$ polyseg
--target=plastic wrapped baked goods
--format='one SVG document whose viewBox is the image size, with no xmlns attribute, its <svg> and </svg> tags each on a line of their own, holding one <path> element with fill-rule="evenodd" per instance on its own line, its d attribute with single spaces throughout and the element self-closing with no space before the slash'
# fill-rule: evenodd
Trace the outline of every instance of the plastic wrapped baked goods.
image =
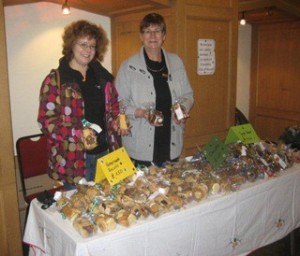
<svg viewBox="0 0 300 256">
<path fill-rule="evenodd" d="M 137 191 L 141 192 L 146 190 L 148 188 L 149 184 L 148 180 L 143 176 L 140 177 L 139 177 L 135 180 L 134 184 L 137 190 Z"/>
<path fill-rule="evenodd" d="M 170 204 L 173 208 L 173 209 L 177 210 L 182 208 L 184 205 L 184 201 L 181 197 L 176 194 L 170 194 L 172 195 L 168 195 L 169 200 Z"/>
<path fill-rule="evenodd" d="M 181 104 L 181 101 L 177 100 L 173 106 L 172 107 L 172 111 L 173 111 L 175 116 L 177 120 L 181 120 L 187 118 L 188 116 L 187 112 L 186 114 L 186 110 L 184 106 L 184 105 Z"/>
<path fill-rule="evenodd" d="M 208 187 L 204 184 L 203 183 L 197 184 L 196 182 L 193 186 L 192 191 L 194 200 L 199 201 L 203 200 L 207 197 L 208 191 Z"/>
<path fill-rule="evenodd" d="M 114 200 L 107 200 L 101 203 L 100 203 L 98 207 L 94 209 L 94 212 L 95 214 L 100 213 L 109 215 L 113 215 L 122 208 L 119 202 L 118 202 Z"/>
<path fill-rule="evenodd" d="M 284 149 L 276 147 L 272 144 L 261 147 L 257 145 L 244 145 L 237 143 L 228 146 L 229 152 L 220 167 L 215 168 L 206 160 L 204 155 L 198 152 L 197 157 L 190 157 L 189 162 L 183 158 L 175 163 L 170 162 L 163 168 L 155 166 L 143 167 L 134 175 L 128 177 L 112 187 L 106 179 L 96 184 L 90 185 L 78 185 L 75 193 L 68 197 L 63 193 L 61 197 L 56 199 L 56 206 L 58 211 L 73 223 L 77 231 L 84 237 L 92 235 L 96 228 L 104 232 L 113 230 L 118 226 L 130 227 L 140 219 L 146 218 L 150 215 L 156 218 L 169 211 L 183 209 L 188 204 L 202 201 L 209 197 L 219 196 L 236 191 L 246 182 L 254 182 L 261 177 L 266 179 L 280 175 L 289 163 Z M 190 159 L 198 159 L 196 161 Z"/>
<path fill-rule="evenodd" d="M 86 238 L 91 236 L 95 234 L 97 230 L 96 226 L 91 222 L 89 218 L 84 216 L 79 216 L 81 217 L 76 218 L 73 223 L 73 226 L 82 237 Z"/>
<path fill-rule="evenodd" d="M 86 195 L 79 193 L 74 193 L 71 197 L 71 201 L 72 207 L 81 211 L 82 212 L 84 212 L 88 209 L 90 201 L 89 199 Z"/>
<path fill-rule="evenodd" d="M 122 195 L 118 198 L 120 205 L 124 208 L 132 208 L 135 204 L 135 203 L 134 199 L 126 195 Z"/>
<path fill-rule="evenodd" d="M 117 120 L 117 124 L 119 129 L 126 130 L 128 130 L 130 127 L 130 123 L 125 113 L 123 112 L 121 112 L 118 117 Z"/>
<path fill-rule="evenodd" d="M 117 225 L 113 217 L 104 214 L 100 214 L 95 216 L 95 222 L 96 224 L 102 232 L 105 232 L 110 231 L 115 229 Z"/>
<path fill-rule="evenodd" d="M 109 196 L 111 193 L 111 188 L 112 188 L 110 184 L 107 179 L 104 179 L 100 184 L 102 192 L 103 192 L 105 196 Z"/>
<path fill-rule="evenodd" d="M 192 188 L 190 188 L 188 189 L 183 190 L 180 192 L 178 192 L 178 195 L 183 198 L 183 199 L 185 203 L 185 204 L 190 203 L 193 199 L 193 193 Z"/>
<path fill-rule="evenodd" d="M 115 217 L 118 223 L 123 226 L 128 227 L 136 223 L 136 216 L 134 216 L 131 212 L 127 211 L 124 209 L 121 210 L 117 212 Z"/>
<path fill-rule="evenodd" d="M 70 199 L 64 196 L 61 196 L 56 202 L 56 206 L 58 210 L 59 211 L 66 206 L 71 204 L 71 203 Z"/>
<path fill-rule="evenodd" d="M 148 120 L 150 124 L 155 124 L 153 125 L 159 124 L 163 124 L 163 122 L 164 118 L 162 112 L 160 111 L 154 110 L 149 112 L 149 116 Z"/>
<path fill-rule="evenodd" d="M 236 175 L 231 176 L 229 177 L 230 189 L 232 191 L 238 191 L 240 189 L 241 185 L 245 183 L 246 182 L 246 178 L 242 176 L 236 174 Z"/>
<path fill-rule="evenodd" d="M 157 218 L 158 217 L 164 212 L 164 210 L 162 206 L 157 202 L 153 200 L 148 200 L 150 201 L 147 201 L 145 205 L 146 209 L 150 212 L 150 214 Z"/>
<path fill-rule="evenodd" d="M 93 129 L 85 127 L 82 131 L 83 136 L 83 140 L 84 146 L 86 150 L 91 150 L 97 147 L 97 138 L 96 133 Z"/>
<path fill-rule="evenodd" d="M 137 219 L 143 218 L 147 218 L 149 216 L 149 212 L 143 204 L 136 203 L 133 207 L 129 209 L 130 213 L 134 215 Z"/>
<path fill-rule="evenodd" d="M 74 222 L 74 220 L 82 213 L 79 210 L 74 208 L 70 205 L 67 205 L 63 207 L 60 211 L 61 214 L 66 218 L 72 222 Z"/>
<path fill-rule="evenodd" d="M 100 192 L 102 191 L 97 187 L 95 186 L 89 186 L 86 191 L 85 193 L 89 200 L 92 201 L 93 201 L 94 198 L 97 197 L 104 195 L 105 194 Z"/>
</svg>

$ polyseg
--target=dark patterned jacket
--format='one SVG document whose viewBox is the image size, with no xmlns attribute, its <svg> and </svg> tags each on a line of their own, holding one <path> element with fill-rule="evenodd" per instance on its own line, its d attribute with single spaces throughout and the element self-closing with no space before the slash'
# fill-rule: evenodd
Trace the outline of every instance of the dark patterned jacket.
<svg viewBox="0 0 300 256">
<path fill-rule="evenodd" d="M 62 71 L 66 68 L 66 62 L 63 58 L 60 62 L 58 77 L 56 71 L 52 70 L 46 77 L 43 82 L 40 90 L 38 118 L 38 125 L 42 132 L 47 135 L 48 149 L 49 175 L 54 179 L 64 180 L 69 183 L 73 183 L 75 177 L 81 178 L 85 176 L 86 172 L 85 162 L 86 154 L 82 141 L 82 130 L 83 126 L 82 121 L 84 117 L 84 103 L 79 84 L 73 79 L 67 78 Z M 95 72 L 98 82 L 104 86 L 105 102 L 105 110 L 106 134 L 110 152 L 121 146 L 120 138 L 113 129 L 119 112 L 118 94 L 112 82 L 113 78 L 111 74 L 98 62 L 93 62 L 90 66 Z"/>
</svg>

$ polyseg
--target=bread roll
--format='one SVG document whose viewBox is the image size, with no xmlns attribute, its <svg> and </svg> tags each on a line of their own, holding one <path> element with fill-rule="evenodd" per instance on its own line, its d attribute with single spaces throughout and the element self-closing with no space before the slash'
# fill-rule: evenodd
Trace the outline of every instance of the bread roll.
<svg viewBox="0 0 300 256">
<path fill-rule="evenodd" d="M 62 208 L 60 212 L 68 219 L 72 222 L 78 217 L 81 212 L 77 209 L 74 208 L 70 205 L 66 205 L 66 206 Z"/>
<path fill-rule="evenodd" d="M 97 230 L 95 225 L 86 217 L 81 216 L 81 217 L 76 218 L 73 223 L 74 228 L 75 228 L 82 237 L 86 238 L 91 236 L 96 233 Z"/>
<path fill-rule="evenodd" d="M 114 230 L 116 227 L 116 223 L 114 219 L 110 216 L 103 214 L 99 214 L 101 215 L 96 216 L 95 221 L 97 225 L 102 232 L 106 232 L 112 230 Z"/>
</svg>

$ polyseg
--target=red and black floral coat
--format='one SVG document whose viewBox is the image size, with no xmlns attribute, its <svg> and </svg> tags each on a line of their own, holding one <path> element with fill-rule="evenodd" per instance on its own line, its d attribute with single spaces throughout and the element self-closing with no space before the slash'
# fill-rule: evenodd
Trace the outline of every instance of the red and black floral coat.
<svg viewBox="0 0 300 256">
<path fill-rule="evenodd" d="M 39 101 L 38 122 L 39 127 L 43 133 L 47 136 L 48 148 L 49 176 L 55 179 L 63 180 L 69 183 L 73 183 L 76 177 L 80 178 L 85 176 L 86 172 L 85 162 L 86 154 L 81 138 L 82 134 L 82 119 L 84 119 L 84 103 L 79 84 L 74 81 L 65 81 L 61 79 L 62 75 L 61 68 L 59 68 L 59 77 L 57 77 L 57 73 L 54 69 L 47 75 L 42 84 L 40 91 Z M 114 131 L 115 122 L 119 112 L 118 94 L 114 86 L 107 70 L 103 68 L 98 61 L 93 64 L 93 69 L 98 72 L 97 77 L 102 77 L 101 83 L 104 84 L 105 106 L 106 134 L 110 152 L 120 147 L 120 138 Z M 102 73 L 107 79 L 104 83 Z"/>
</svg>

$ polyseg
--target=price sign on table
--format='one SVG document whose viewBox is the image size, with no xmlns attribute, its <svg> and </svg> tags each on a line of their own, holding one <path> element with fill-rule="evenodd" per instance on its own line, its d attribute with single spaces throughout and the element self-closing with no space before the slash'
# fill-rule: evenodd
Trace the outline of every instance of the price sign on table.
<svg viewBox="0 0 300 256">
<path fill-rule="evenodd" d="M 231 127 L 225 141 L 225 145 L 237 142 L 238 141 L 243 142 L 241 143 L 247 144 L 256 143 L 260 141 L 260 139 L 257 135 L 254 129 L 251 124 L 247 123 L 249 124 L 245 124 Z"/>
<path fill-rule="evenodd" d="M 207 158 L 214 168 L 218 168 L 224 160 L 228 154 L 228 149 L 226 145 L 216 136 L 213 136 L 209 142 L 209 143 L 205 145 L 204 149 L 204 153 Z"/>
<path fill-rule="evenodd" d="M 96 183 L 105 179 L 106 177 L 110 185 L 115 185 L 129 176 L 133 175 L 136 171 L 136 169 L 129 157 L 124 147 L 122 147 L 105 156 L 98 159 L 97 162 L 95 181 Z"/>
</svg>

